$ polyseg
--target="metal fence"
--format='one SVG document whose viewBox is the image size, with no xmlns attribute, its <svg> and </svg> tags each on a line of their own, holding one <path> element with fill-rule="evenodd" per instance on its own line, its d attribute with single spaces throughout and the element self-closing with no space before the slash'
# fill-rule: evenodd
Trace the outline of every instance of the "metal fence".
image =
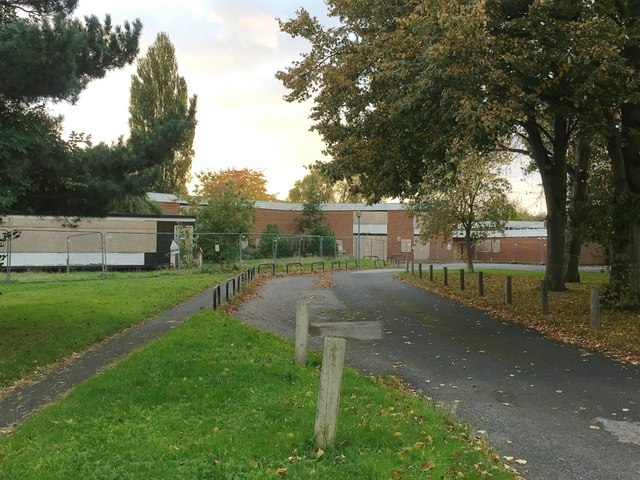
<svg viewBox="0 0 640 480">
<path fill-rule="evenodd" d="M 358 249 L 358 237 L 317 236 L 294 234 L 198 233 L 191 229 L 177 230 L 172 233 L 123 231 L 85 231 L 69 229 L 22 229 L 19 238 L 8 239 L 0 249 L 0 255 L 5 255 L 3 268 L 9 282 L 12 271 L 52 270 L 69 273 L 81 270 L 105 272 L 114 269 L 153 269 L 164 268 L 187 269 L 214 266 L 224 270 L 230 270 L 248 264 L 272 263 L 276 265 L 286 265 L 294 262 L 304 264 L 353 259 L 386 259 L 386 237 L 380 238 L 361 236 Z"/>
</svg>

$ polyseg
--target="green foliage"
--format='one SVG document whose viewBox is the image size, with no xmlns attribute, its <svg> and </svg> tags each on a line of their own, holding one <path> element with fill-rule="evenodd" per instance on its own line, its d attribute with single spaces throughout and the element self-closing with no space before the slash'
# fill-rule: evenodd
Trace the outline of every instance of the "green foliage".
<svg viewBox="0 0 640 480">
<path fill-rule="evenodd" d="M 188 97 L 186 81 L 179 74 L 174 48 L 167 34 L 160 33 L 144 57 L 138 61 L 136 74 L 132 76 L 129 110 L 130 114 L 129 125 L 132 131 L 145 132 L 152 131 L 156 120 L 170 113 L 181 119 L 186 126 L 182 141 L 172 148 L 164 150 L 163 155 L 155 160 L 159 167 L 149 186 L 152 191 L 181 194 L 186 193 L 186 184 L 189 180 L 192 158 L 194 154 L 192 146 L 195 134 L 197 96 Z"/>
<path fill-rule="evenodd" d="M 196 243 L 203 251 L 203 255 L 205 259 L 232 265 L 239 259 L 240 239 L 238 234 L 251 232 L 255 223 L 256 213 L 254 202 L 238 194 L 236 190 L 230 186 L 218 195 L 204 199 L 206 206 L 197 207 L 196 234 Z"/>
<path fill-rule="evenodd" d="M 410 210 L 418 221 L 422 237 L 426 240 L 439 236 L 450 237 L 455 230 L 460 229 L 464 232 L 469 270 L 473 271 L 473 262 L 471 252 L 472 242 L 486 238 L 489 232 L 503 231 L 507 221 L 513 217 L 515 210 L 509 201 L 506 194 L 510 188 L 508 182 L 495 173 L 493 165 L 501 160 L 491 160 L 470 153 L 455 162 L 452 169 L 445 175 L 437 175 L 424 181 L 420 192 L 410 206 Z"/>
<path fill-rule="evenodd" d="M 0 13 L 0 71 L 4 72 L 0 80 L 0 90 L 2 102 L 13 101 L 29 103 L 47 99 L 75 101 L 90 80 L 103 77 L 109 70 L 122 67 L 132 62 L 138 51 L 138 41 L 142 27 L 140 21 L 125 22 L 123 26 L 113 26 L 108 15 L 102 23 L 94 16 L 85 17 L 84 21 L 69 17 L 75 8 L 77 2 L 50 1 L 46 2 L 32 0 L 28 1 L 2 2 Z M 19 14 L 25 8 L 30 10 L 32 15 L 24 16 Z"/>
<path fill-rule="evenodd" d="M 306 203 L 310 201 L 318 200 L 323 203 L 356 203 L 364 200 L 362 197 L 351 191 L 350 184 L 354 184 L 354 181 L 340 180 L 336 181 L 330 178 L 324 173 L 322 169 L 311 167 L 310 172 L 301 179 L 296 181 L 293 187 L 289 192 L 288 197 L 288 201 L 298 203 Z"/>
<path fill-rule="evenodd" d="M 71 17 L 78 2 L 71 0 L 0 2 L 0 68 L 4 72 L 0 81 L 0 213 L 15 212 L 30 214 L 101 216 L 128 205 L 139 204 L 152 180 L 159 175 L 166 159 L 165 153 L 185 143 L 193 123 L 180 109 L 168 110 L 152 120 L 145 131 L 132 131 L 130 140 L 92 146 L 89 135 L 76 134 L 68 141 L 61 138 L 61 119 L 52 117 L 47 111 L 45 101 L 74 101 L 90 80 L 103 77 L 109 70 L 121 67 L 133 61 L 137 54 L 141 25 L 139 21 L 114 27 L 108 16 L 102 23 L 92 16 L 81 21 Z"/>
<path fill-rule="evenodd" d="M 293 256 L 297 250 L 292 247 L 291 242 L 288 242 L 284 237 L 283 233 L 277 225 L 269 224 L 262 233 L 258 247 L 258 254 L 259 258 L 288 257 Z"/>
</svg>

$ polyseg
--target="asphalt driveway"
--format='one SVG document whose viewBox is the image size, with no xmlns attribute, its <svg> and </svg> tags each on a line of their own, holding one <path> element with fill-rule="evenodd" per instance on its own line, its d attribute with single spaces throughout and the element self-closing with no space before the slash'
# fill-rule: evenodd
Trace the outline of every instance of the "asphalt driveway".
<svg viewBox="0 0 640 480">
<path fill-rule="evenodd" d="M 347 335 L 347 362 L 361 371 L 374 374 L 393 373 L 453 411 L 459 419 L 466 422 L 510 463 L 529 479 L 588 479 L 593 480 L 640 479 L 640 367 L 612 361 L 598 354 L 546 339 L 535 332 L 439 297 L 394 279 L 392 270 L 339 271 L 331 276 L 332 286 L 313 277 L 287 277 L 270 280 L 259 292 L 259 296 L 246 302 L 234 315 L 242 321 L 293 339 L 295 322 L 295 304 L 304 297 L 310 301 L 312 345 L 319 349 L 322 335 Z"/>
</svg>

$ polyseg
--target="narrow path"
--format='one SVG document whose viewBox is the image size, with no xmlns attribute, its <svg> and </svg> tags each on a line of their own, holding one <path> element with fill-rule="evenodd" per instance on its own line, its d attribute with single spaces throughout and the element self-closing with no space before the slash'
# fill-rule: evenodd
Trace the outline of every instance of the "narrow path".
<svg viewBox="0 0 640 480">
<path fill-rule="evenodd" d="M 393 279 L 393 271 L 335 272 L 331 288 L 313 278 L 278 278 L 267 283 L 256 298 L 245 303 L 234 315 L 242 321 L 292 338 L 294 332 L 296 302 L 304 297 L 310 300 L 312 332 L 321 335 L 324 329 L 312 326 L 334 322 L 382 322 L 380 340 L 348 339 L 348 363 L 362 371 L 375 374 L 393 373 L 435 400 L 443 403 L 500 453 L 530 480 L 604 480 L 640 479 L 640 367 L 616 362 L 597 354 L 547 339 L 535 332 L 455 303 Z M 318 336 L 311 343 L 320 348 Z"/>
<path fill-rule="evenodd" d="M 25 419 L 39 409 L 58 399 L 74 386 L 94 375 L 104 368 L 112 364 L 122 357 L 161 336 L 192 315 L 205 308 L 212 308 L 213 287 L 148 321 L 128 329 L 80 355 L 36 383 L 22 387 L 15 388 L 0 400 L 0 430 L 5 430 Z"/>
</svg>

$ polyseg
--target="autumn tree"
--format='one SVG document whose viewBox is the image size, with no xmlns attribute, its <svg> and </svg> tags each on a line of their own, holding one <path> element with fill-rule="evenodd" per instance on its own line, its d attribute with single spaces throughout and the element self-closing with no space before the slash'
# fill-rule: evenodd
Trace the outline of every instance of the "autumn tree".
<svg viewBox="0 0 640 480">
<path fill-rule="evenodd" d="M 16 211 L 23 213 L 81 215 L 105 215 L 114 199 L 128 191 L 149 166 L 124 145 L 104 146 L 80 145 L 73 137 L 69 142 L 62 137 L 61 119 L 50 115 L 45 102 L 74 101 L 91 80 L 104 77 L 108 71 L 130 64 L 137 54 L 139 38 L 142 26 L 138 20 L 118 26 L 113 25 L 109 16 L 102 21 L 93 15 L 81 20 L 72 17 L 77 5 L 77 0 L 20 1 L 0 2 L 0 139 L 0 213 Z M 138 152 L 149 147 L 148 138 L 135 140 Z"/>
<path fill-rule="evenodd" d="M 179 116 L 188 126 L 183 141 L 174 148 L 165 150 L 164 157 L 157 159 L 158 169 L 148 188 L 153 191 L 181 194 L 186 194 L 186 185 L 189 179 L 193 153 L 193 143 L 196 126 L 196 111 L 197 95 L 189 98 L 185 78 L 179 75 L 174 46 L 166 33 L 160 33 L 143 58 L 138 60 L 136 73 L 132 77 L 130 90 L 129 123 L 131 131 L 148 132 L 154 128 L 158 120 L 169 114 Z"/>
<path fill-rule="evenodd" d="M 200 173 L 196 175 L 199 181 L 195 188 L 195 192 L 196 196 L 208 198 L 219 195 L 227 191 L 228 188 L 232 188 L 240 195 L 246 198 L 257 201 L 275 201 L 277 197 L 267 192 L 267 181 L 263 172 L 246 168 L 240 169 L 235 169 L 229 168 L 213 172 L 209 171 Z"/>
<path fill-rule="evenodd" d="M 510 188 L 509 183 L 494 170 L 500 162 L 481 157 L 476 154 L 468 154 L 454 161 L 446 173 L 425 178 L 415 201 L 410 204 L 410 208 L 420 227 L 421 235 L 425 240 L 438 236 L 450 237 L 456 230 L 462 230 L 464 235 L 467 265 L 470 272 L 474 271 L 472 248 L 474 243 L 487 237 L 489 232 L 503 232 L 507 221 L 514 217 L 515 209 L 506 196 Z"/>
<path fill-rule="evenodd" d="M 280 24 L 284 32 L 308 39 L 312 49 L 277 77 L 291 90 L 288 101 L 315 100 L 311 115 L 315 128 L 322 136 L 332 161 L 320 167 L 334 179 L 358 177 L 358 189 L 371 201 L 385 195 L 407 199 L 417 194 L 425 175 L 433 175 L 461 141 L 481 153 L 501 150 L 530 155 L 541 175 L 547 209 L 548 246 L 545 278 L 551 290 L 564 290 L 568 155 L 571 139 L 582 127 L 601 123 L 603 116 L 594 111 L 593 96 L 600 97 L 620 90 L 612 73 L 628 70 L 618 51 L 625 51 L 620 44 L 621 38 L 635 43 L 634 31 L 622 36 L 620 28 L 598 9 L 609 5 L 609 17 L 629 15 L 631 2 L 619 2 L 623 7 L 613 7 L 614 2 L 552 2 L 496 0 L 427 2 L 416 0 L 400 3 L 377 0 L 365 3 L 336 0 L 328 2 L 329 14 L 337 20 L 337 26 L 324 27 L 302 9 L 294 19 Z M 617 93 L 611 98 L 626 98 Z"/>
</svg>

